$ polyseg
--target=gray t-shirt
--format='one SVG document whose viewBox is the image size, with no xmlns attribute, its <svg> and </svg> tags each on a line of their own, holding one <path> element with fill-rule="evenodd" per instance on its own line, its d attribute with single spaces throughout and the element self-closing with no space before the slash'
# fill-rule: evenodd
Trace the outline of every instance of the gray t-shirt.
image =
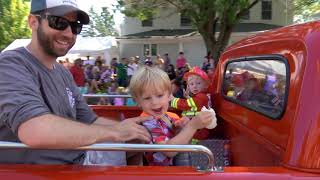
<svg viewBox="0 0 320 180">
<path fill-rule="evenodd" d="M 32 118 L 47 114 L 52 114 L 72 120 L 88 124 L 93 123 L 97 118 L 96 114 L 92 111 L 79 91 L 74 81 L 70 72 L 61 65 L 56 63 L 53 69 L 50 70 L 40 63 L 33 55 L 28 52 L 25 48 L 22 47 L 15 50 L 5 52 L 0 54 L 0 141 L 21 142 L 18 138 L 18 128 L 24 122 Z M 51 150 L 0 150 L 0 163 L 56 164 L 75 164 L 82 163 L 85 153 L 81 151 Z"/>
</svg>

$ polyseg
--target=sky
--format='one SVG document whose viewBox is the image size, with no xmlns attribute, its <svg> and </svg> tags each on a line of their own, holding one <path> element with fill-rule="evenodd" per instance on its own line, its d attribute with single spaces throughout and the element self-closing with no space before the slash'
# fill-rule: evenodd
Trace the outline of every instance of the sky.
<svg viewBox="0 0 320 180">
<path fill-rule="evenodd" d="M 93 7 L 99 9 L 106 6 L 112 8 L 112 5 L 115 4 L 116 4 L 117 0 L 78 0 L 79 7 L 83 10 L 87 12 L 91 8 L 89 7 Z M 116 12 L 118 13 L 114 14 L 114 20 L 117 28 L 119 28 L 121 23 L 123 22 L 123 18 L 124 16 L 120 12 Z"/>
</svg>

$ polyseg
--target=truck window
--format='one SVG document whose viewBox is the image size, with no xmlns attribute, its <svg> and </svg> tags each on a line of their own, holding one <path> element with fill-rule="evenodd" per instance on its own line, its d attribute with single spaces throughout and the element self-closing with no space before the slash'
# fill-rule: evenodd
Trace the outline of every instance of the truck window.
<svg viewBox="0 0 320 180">
<path fill-rule="evenodd" d="M 286 100 L 287 88 L 289 80 L 288 75 L 288 65 L 286 65 L 286 61 L 281 57 L 276 56 L 274 57 L 261 57 L 245 58 L 232 61 L 226 65 L 223 81 L 223 85 L 222 90 L 225 98 L 233 102 L 241 105 L 247 108 L 272 118 L 273 119 L 279 119 L 281 116 L 285 108 Z"/>
</svg>

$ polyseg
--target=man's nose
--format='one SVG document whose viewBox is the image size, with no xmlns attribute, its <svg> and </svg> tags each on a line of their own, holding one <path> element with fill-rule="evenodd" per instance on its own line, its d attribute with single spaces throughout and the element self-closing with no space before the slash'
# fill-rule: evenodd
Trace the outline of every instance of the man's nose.
<svg viewBox="0 0 320 180">
<path fill-rule="evenodd" d="M 71 37 L 75 35 L 76 34 L 73 34 L 72 30 L 70 25 L 63 31 L 65 36 Z"/>
</svg>

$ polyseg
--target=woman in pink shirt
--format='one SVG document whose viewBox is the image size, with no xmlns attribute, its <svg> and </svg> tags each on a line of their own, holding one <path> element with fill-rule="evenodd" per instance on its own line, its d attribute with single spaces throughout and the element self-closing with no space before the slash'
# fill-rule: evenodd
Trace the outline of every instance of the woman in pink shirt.
<svg viewBox="0 0 320 180">
<path fill-rule="evenodd" d="M 176 68 L 179 69 L 184 67 L 187 62 L 186 58 L 184 57 L 184 53 L 182 52 L 180 52 L 178 57 L 176 61 Z"/>
</svg>

